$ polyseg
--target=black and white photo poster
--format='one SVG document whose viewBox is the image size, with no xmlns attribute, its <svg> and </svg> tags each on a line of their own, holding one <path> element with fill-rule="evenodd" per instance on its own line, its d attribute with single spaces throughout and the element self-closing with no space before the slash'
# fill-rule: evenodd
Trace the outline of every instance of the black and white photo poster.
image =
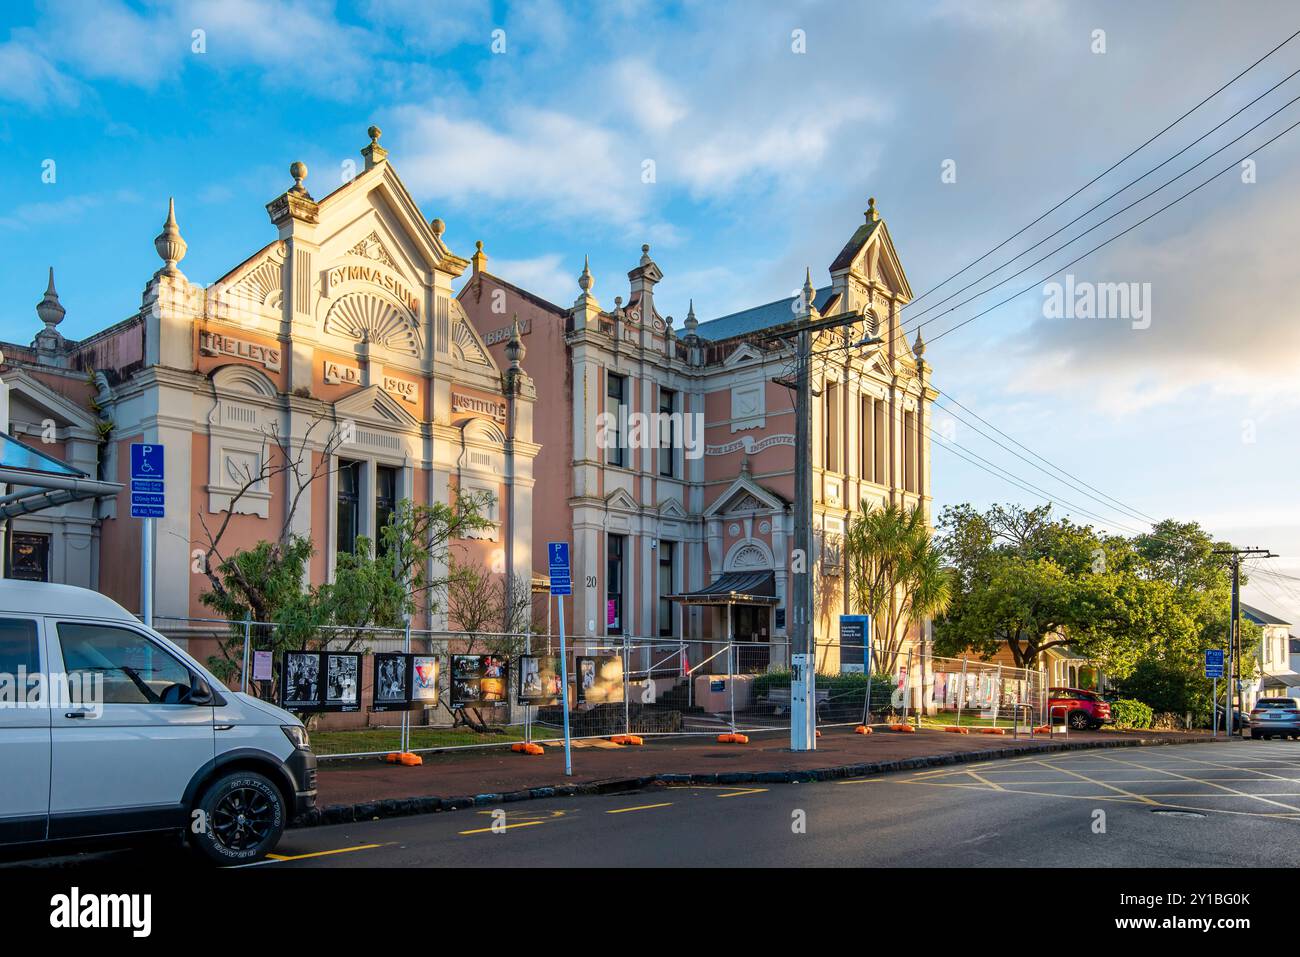
<svg viewBox="0 0 1300 957">
<path fill-rule="evenodd" d="M 291 651 L 285 653 L 282 674 L 281 706 L 288 710 L 301 712 L 321 710 L 323 704 L 320 676 L 321 655 L 317 652 Z"/>
<path fill-rule="evenodd" d="M 332 653 L 325 653 L 326 665 L 326 691 L 324 705 L 329 710 L 353 711 L 360 709 L 360 685 L 361 655 L 353 653 Z"/>
<path fill-rule="evenodd" d="M 381 653 L 374 654 L 374 685 L 372 710 L 378 712 L 394 710 L 408 710 L 411 706 L 411 656 L 403 653 Z"/>
</svg>

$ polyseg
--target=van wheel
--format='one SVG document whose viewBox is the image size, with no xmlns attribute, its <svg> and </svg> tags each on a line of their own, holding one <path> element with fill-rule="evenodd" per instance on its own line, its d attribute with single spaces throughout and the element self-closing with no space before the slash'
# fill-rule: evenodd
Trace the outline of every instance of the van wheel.
<svg viewBox="0 0 1300 957">
<path fill-rule="evenodd" d="M 248 863 L 262 858 L 276 846 L 285 828 L 285 810 L 283 798 L 277 787 L 265 776 L 252 771 L 237 771 L 215 780 L 203 793 L 194 808 L 204 813 L 195 819 L 206 823 L 200 830 L 191 829 L 190 837 L 191 845 L 212 862 L 221 865 Z"/>
</svg>

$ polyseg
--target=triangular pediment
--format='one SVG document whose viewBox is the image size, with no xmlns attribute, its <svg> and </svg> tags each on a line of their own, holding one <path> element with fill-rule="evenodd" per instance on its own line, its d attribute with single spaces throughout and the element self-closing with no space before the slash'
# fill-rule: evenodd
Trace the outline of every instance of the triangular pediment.
<svg viewBox="0 0 1300 957">
<path fill-rule="evenodd" d="M 377 385 L 359 388 L 333 404 L 337 418 L 354 418 L 403 426 L 418 426 L 419 422 L 400 402 L 385 392 Z"/>
<path fill-rule="evenodd" d="M 660 517 L 666 519 L 687 519 L 689 516 L 678 500 L 674 498 L 669 498 L 660 504 L 659 509 Z"/>
<path fill-rule="evenodd" d="M 623 489 L 616 489 L 605 498 L 605 503 L 607 507 L 627 511 L 638 511 L 639 507 L 637 503 L 627 491 Z"/>
<path fill-rule="evenodd" d="M 13 407 L 11 415 L 25 408 L 36 414 L 39 419 L 51 418 L 58 427 L 71 427 L 93 431 L 97 427 L 93 414 L 20 369 L 13 369 L 5 374 L 4 381 L 11 388 L 10 400 Z"/>
<path fill-rule="evenodd" d="M 746 475 L 742 475 L 704 511 L 706 517 L 720 516 L 732 513 L 747 513 L 778 510 L 783 509 L 785 503 L 770 491 L 759 485 Z"/>
<path fill-rule="evenodd" d="M 743 341 L 723 360 L 723 367 L 731 367 L 747 361 L 764 359 L 764 354 L 749 341 Z"/>
</svg>

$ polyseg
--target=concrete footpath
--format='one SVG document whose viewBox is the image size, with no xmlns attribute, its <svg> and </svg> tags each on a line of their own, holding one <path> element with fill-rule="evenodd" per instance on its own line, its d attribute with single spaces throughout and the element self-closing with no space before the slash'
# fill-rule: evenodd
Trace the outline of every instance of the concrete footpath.
<svg viewBox="0 0 1300 957">
<path fill-rule="evenodd" d="M 880 731 L 864 737 L 847 728 L 826 730 L 814 752 L 790 752 L 787 732 L 752 735 L 748 744 L 719 744 L 712 736 L 645 738 L 644 746 L 620 746 L 607 741 L 575 742 L 572 754 L 573 776 L 565 776 L 563 745 L 547 745 L 544 755 L 525 755 L 498 748 L 425 754 L 423 766 L 409 767 L 384 763 L 380 758 L 320 762 L 317 809 L 294 822 L 297 827 L 436 812 L 540 798 L 625 791 L 667 783 L 720 783 L 820 781 L 1072 750 L 1212 742 L 1207 733 L 1097 731 L 1031 738 L 978 734 L 959 735 L 931 729 L 910 733 Z"/>
</svg>

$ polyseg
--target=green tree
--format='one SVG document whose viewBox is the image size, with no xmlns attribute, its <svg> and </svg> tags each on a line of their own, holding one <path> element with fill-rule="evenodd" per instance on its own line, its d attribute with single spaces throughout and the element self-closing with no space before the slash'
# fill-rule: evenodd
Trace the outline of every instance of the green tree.
<svg viewBox="0 0 1300 957">
<path fill-rule="evenodd" d="M 849 524 L 844 541 L 844 557 L 853 604 L 872 617 L 872 652 L 875 670 L 893 674 L 908 628 L 947 609 L 952 595 L 951 576 L 919 506 L 908 509 L 892 504 L 877 509 L 864 500 Z"/>
</svg>

